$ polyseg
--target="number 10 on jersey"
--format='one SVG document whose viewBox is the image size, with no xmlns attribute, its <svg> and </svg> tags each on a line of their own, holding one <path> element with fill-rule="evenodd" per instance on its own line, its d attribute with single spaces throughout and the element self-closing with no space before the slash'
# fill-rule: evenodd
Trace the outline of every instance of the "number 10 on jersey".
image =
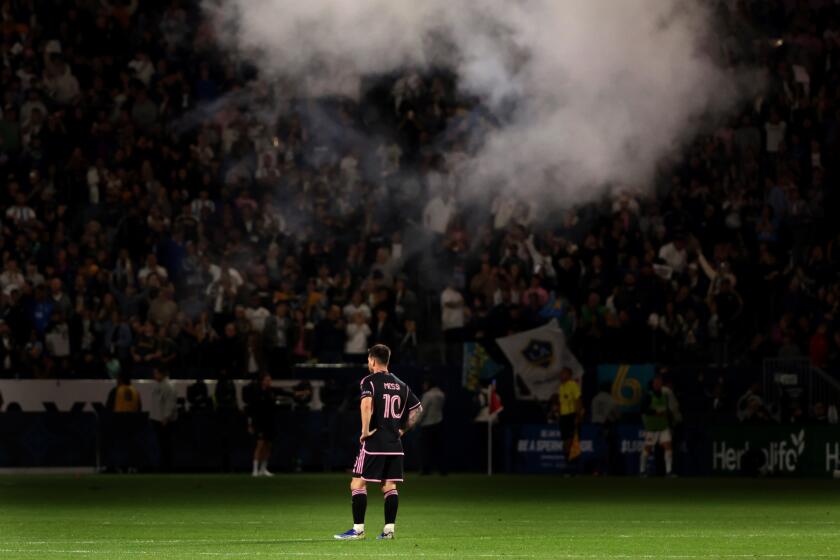
<svg viewBox="0 0 840 560">
<path fill-rule="evenodd" d="M 397 419 L 401 418 L 401 413 L 399 412 L 401 400 L 399 395 L 394 395 L 384 394 L 383 398 L 385 402 L 384 419 L 393 418 Z"/>
</svg>

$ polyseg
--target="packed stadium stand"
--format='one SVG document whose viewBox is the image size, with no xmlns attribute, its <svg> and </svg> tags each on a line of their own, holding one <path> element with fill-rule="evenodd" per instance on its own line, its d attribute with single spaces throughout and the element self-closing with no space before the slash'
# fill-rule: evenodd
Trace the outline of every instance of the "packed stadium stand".
<svg viewBox="0 0 840 560">
<path fill-rule="evenodd" d="M 729 30 L 717 56 L 728 64 L 750 64 L 764 71 L 767 93 L 744 103 L 735 115 L 707 127 L 647 185 L 619 184 L 595 204 L 550 207 L 505 191 L 479 201 L 460 197 L 457 168 L 499 122 L 480 100 L 458 92 L 457 80 L 443 69 L 409 69 L 398 75 L 370 76 L 358 96 L 306 98 L 285 95 L 283 82 L 262 81 L 253 65 L 218 47 L 196 1 L 5 0 L 2 4 L 2 119 L 0 125 L 2 256 L 0 315 L 0 376 L 12 378 L 149 378 L 151 366 L 163 363 L 176 378 L 251 377 L 263 369 L 287 378 L 292 364 L 355 362 L 375 342 L 393 347 L 396 363 L 459 363 L 463 341 L 487 341 L 557 320 L 584 366 L 605 362 L 653 362 L 662 365 L 759 366 L 768 358 L 803 357 L 832 375 L 840 371 L 840 236 L 830 208 L 839 208 L 837 183 L 840 142 L 840 13 L 835 5 L 761 0 L 719 3 L 719 24 Z M 687 390 L 716 399 L 714 374 Z"/>
</svg>

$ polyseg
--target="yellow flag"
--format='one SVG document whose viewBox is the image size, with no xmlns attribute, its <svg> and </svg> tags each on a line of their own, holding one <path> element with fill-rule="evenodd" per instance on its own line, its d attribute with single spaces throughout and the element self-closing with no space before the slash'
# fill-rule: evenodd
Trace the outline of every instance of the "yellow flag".
<svg viewBox="0 0 840 560">
<path fill-rule="evenodd" d="M 580 441 L 579 436 L 576 432 L 573 438 L 569 455 L 570 459 L 573 460 L 580 456 L 581 452 Z"/>
</svg>

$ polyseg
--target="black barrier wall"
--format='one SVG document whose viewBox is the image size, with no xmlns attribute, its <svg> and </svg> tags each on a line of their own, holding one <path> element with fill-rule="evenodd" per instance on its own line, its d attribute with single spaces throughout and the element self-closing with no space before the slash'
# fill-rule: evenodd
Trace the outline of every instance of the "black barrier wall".
<svg viewBox="0 0 840 560">
<path fill-rule="evenodd" d="M 105 471 L 250 472 L 254 441 L 243 414 L 184 413 L 175 424 L 170 441 L 160 441 L 145 414 L 45 413 L 0 413 L 0 468 L 59 467 L 90 467 Z M 840 431 L 834 426 L 757 426 L 721 425 L 676 430 L 676 471 L 683 476 L 784 476 L 827 477 L 840 475 Z M 522 474 L 594 473 L 616 475 L 637 475 L 643 436 L 641 425 L 623 424 L 608 428 L 584 423 L 580 431 L 581 459 L 571 464 L 566 462 L 560 433 L 554 424 L 518 424 L 494 428 L 494 470 Z M 270 468 L 279 472 L 348 471 L 358 450 L 358 414 L 353 408 L 302 413 L 291 410 L 279 412 Z M 447 431 L 445 468 L 454 471 L 485 471 L 486 465 L 487 424 L 452 423 Z M 421 466 L 422 434 L 410 432 L 405 439 L 407 469 L 418 470 Z M 163 465 L 164 445 L 170 445 L 172 465 Z M 650 472 L 656 475 L 658 466 L 654 455 Z"/>
</svg>

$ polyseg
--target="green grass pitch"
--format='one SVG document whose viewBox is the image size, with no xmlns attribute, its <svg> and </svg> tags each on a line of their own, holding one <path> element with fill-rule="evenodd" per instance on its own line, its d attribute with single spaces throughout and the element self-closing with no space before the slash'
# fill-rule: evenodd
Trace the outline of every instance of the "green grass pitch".
<svg viewBox="0 0 840 560">
<path fill-rule="evenodd" d="M 335 542 L 331 535 L 351 527 L 349 477 L 336 475 L 289 475 L 257 480 L 246 476 L 4 476 L 0 477 L 0 559 L 96 559 L 299 558 L 325 559 L 430 558 L 517 558 L 521 559 L 700 558 L 840 558 L 840 481 L 690 479 L 575 478 L 456 475 L 443 478 L 411 476 L 401 487 L 397 537 L 395 541 L 374 541 L 383 524 L 382 498 L 378 488 L 370 487 L 367 519 L 368 539 L 364 542 Z"/>
</svg>

